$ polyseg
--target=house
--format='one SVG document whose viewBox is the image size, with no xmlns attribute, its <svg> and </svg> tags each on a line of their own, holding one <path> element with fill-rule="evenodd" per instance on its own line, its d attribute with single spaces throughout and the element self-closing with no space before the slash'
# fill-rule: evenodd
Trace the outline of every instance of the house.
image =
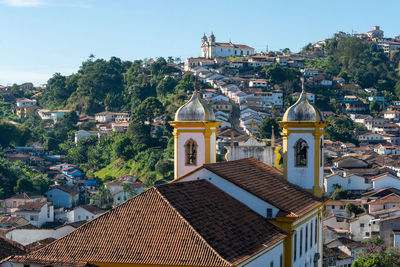
<svg viewBox="0 0 400 267">
<path fill-rule="evenodd" d="M 5 237 L 18 243 L 26 246 L 35 242 L 49 238 L 58 239 L 62 237 L 76 229 L 80 226 L 87 222 L 85 221 L 80 221 L 78 222 L 60 225 L 53 228 L 38 228 L 32 225 L 27 225 L 18 227 L 11 229 L 6 232 Z"/>
<path fill-rule="evenodd" d="M 387 110 L 383 112 L 384 116 L 384 118 L 389 120 L 398 121 L 400 120 L 400 111 L 396 110 Z"/>
<path fill-rule="evenodd" d="M 223 111 L 229 113 L 232 111 L 232 104 L 230 102 L 222 100 L 215 102 L 214 103 L 210 105 L 214 110 L 219 111 Z"/>
<path fill-rule="evenodd" d="M 79 200 L 79 192 L 69 188 L 65 186 L 54 186 L 46 193 L 47 195 L 48 200 L 52 202 L 53 203 L 55 207 L 60 207 L 71 208 L 77 204 Z"/>
<path fill-rule="evenodd" d="M 362 143 L 374 144 L 378 143 L 383 142 L 384 138 L 385 137 L 381 134 L 377 133 L 367 132 L 368 133 L 361 134 L 357 136 L 357 139 Z"/>
<path fill-rule="evenodd" d="M 125 132 L 127 131 L 130 124 L 130 122 L 115 122 L 111 124 L 111 127 L 114 132 L 119 132 L 117 133 Z"/>
<path fill-rule="evenodd" d="M 0 216 L 0 228 L 5 229 L 7 229 L 25 225 L 29 223 L 30 222 L 23 217 L 16 216 L 12 216 L 4 215 L 5 216 Z"/>
<path fill-rule="evenodd" d="M 112 181 L 106 183 L 105 186 L 109 189 L 113 199 L 113 205 L 116 206 L 122 203 L 136 195 L 141 193 L 142 191 L 143 193 L 143 185 L 141 181 L 137 180 L 135 176 L 129 175 L 124 175 L 122 176 L 116 180 Z"/>
<path fill-rule="evenodd" d="M 76 145 L 79 141 L 79 140 L 89 137 L 93 135 L 97 135 L 97 132 L 93 131 L 79 130 L 74 133 L 74 141 Z"/>
<path fill-rule="evenodd" d="M 361 242 L 355 241 L 348 238 L 347 238 L 341 237 L 343 238 L 339 238 L 328 243 L 325 245 L 329 248 L 333 248 L 336 247 L 348 255 L 352 256 L 352 257 L 356 256 L 356 254 L 364 249 L 364 247 Z"/>
<path fill-rule="evenodd" d="M 366 113 L 369 109 L 369 105 L 364 103 L 361 101 L 356 101 L 352 102 L 349 102 L 345 103 L 345 109 L 347 113 Z"/>
<path fill-rule="evenodd" d="M 71 110 L 53 110 L 43 109 L 39 109 L 37 112 L 41 119 L 44 120 L 49 120 L 49 119 L 53 120 L 54 123 L 56 123 L 58 119 L 62 117 L 65 114 L 71 112 Z"/>
<path fill-rule="evenodd" d="M 332 174 L 327 176 L 326 175 L 324 179 L 325 189 L 327 194 L 330 195 L 335 191 L 336 186 L 340 186 L 342 189 L 355 192 L 364 192 L 371 188 L 372 188 L 372 183 L 370 179 L 361 176 L 355 175 L 343 176 L 338 173 L 334 173 Z"/>
<path fill-rule="evenodd" d="M 15 111 L 15 112 L 18 117 L 22 118 L 26 118 L 34 114 L 35 114 L 36 110 L 40 108 L 39 107 L 35 105 L 29 105 L 31 106 L 17 107 Z"/>
<path fill-rule="evenodd" d="M 329 248 L 325 245 L 324 244 L 323 251 L 323 266 L 326 267 L 347 266 L 351 266 L 351 265 L 353 261 L 353 257 L 347 254 L 338 248 L 337 247 L 333 247 Z"/>
<path fill-rule="evenodd" d="M 33 100 L 26 98 L 17 98 L 16 100 L 16 104 L 18 108 L 21 108 L 31 106 L 35 106 L 37 104 L 37 100 L 35 99 L 31 99 Z"/>
<path fill-rule="evenodd" d="M 350 231 L 348 230 L 339 229 L 328 226 L 324 226 L 323 229 L 323 236 L 324 244 L 329 242 L 333 240 L 341 237 L 345 237 L 349 238 L 350 236 Z"/>
<path fill-rule="evenodd" d="M 112 112 L 107 111 L 103 112 L 97 113 L 95 115 L 95 121 L 99 123 L 119 122 L 128 122 L 130 121 L 130 117 L 129 113 L 125 112 Z"/>
<path fill-rule="evenodd" d="M 375 191 L 389 187 L 392 187 L 400 190 L 400 179 L 394 175 L 387 172 L 371 178 L 372 184 L 372 186 Z"/>
<path fill-rule="evenodd" d="M 20 193 L 22 194 L 17 194 L 11 197 L 4 200 L 4 205 L 6 209 L 6 212 L 10 213 L 12 210 L 17 208 L 18 206 L 23 205 L 29 202 L 42 202 L 46 201 L 46 197 L 39 195 L 35 195 L 27 193 Z"/>
<path fill-rule="evenodd" d="M 13 215 L 25 218 L 29 223 L 37 227 L 41 227 L 44 224 L 48 222 L 53 222 L 54 220 L 54 208 L 52 204 L 48 202 L 30 202 L 23 204 L 18 206 L 18 207 L 13 213 Z"/>
<path fill-rule="evenodd" d="M 387 245 L 392 245 L 396 243 L 398 244 L 398 229 L 400 229 L 400 215 L 395 215 L 397 216 L 393 216 L 382 219 L 380 219 L 379 223 L 380 227 L 379 236 L 389 244 Z"/>
<path fill-rule="evenodd" d="M 249 87 L 267 87 L 268 85 L 268 83 L 266 79 L 251 79 L 249 82 Z"/>
<path fill-rule="evenodd" d="M 330 200 L 326 205 L 326 209 L 329 214 L 333 214 L 338 217 L 348 217 L 345 211 L 345 209 L 346 205 L 350 203 L 360 207 L 362 207 L 362 205 L 361 200 Z"/>
<path fill-rule="evenodd" d="M 391 208 L 400 206 L 400 196 L 394 193 L 392 193 L 388 195 L 377 199 L 374 199 L 368 202 L 369 212 L 369 213 Z"/>
<path fill-rule="evenodd" d="M 96 218 L 103 214 L 105 211 L 95 206 L 91 205 L 82 205 L 76 207 L 72 210 L 67 213 L 67 222 L 70 223 L 81 221 L 85 220 L 86 221 Z"/>
<path fill-rule="evenodd" d="M 375 217 L 367 213 L 363 213 L 358 215 L 354 218 L 355 219 L 350 220 L 350 227 L 351 239 L 357 241 L 362 241 L 365 239 L 372 238 L 372 234 L 371 221 L 376 218 Z"/>
</svg>

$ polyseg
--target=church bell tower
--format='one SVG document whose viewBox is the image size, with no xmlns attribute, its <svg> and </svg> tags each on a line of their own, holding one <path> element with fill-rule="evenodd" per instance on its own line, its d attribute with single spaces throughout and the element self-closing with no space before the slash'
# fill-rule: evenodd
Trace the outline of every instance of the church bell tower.
<svg viewBox="0 0 400 267">
<path fill-rule="evenodd" d="M 215 120 L 215 116 L 213 110 L 205 103 L 201 100 L 200 95 L 197 90 L 197 85 L 190 100 L 177 110 L 174 121 L 170 122 L 170 125 L 174 127 L 173 136 L 174 134 L 174 179 L 175 179 L 201 166 L 206 163 L 212 163 L 216 162 L 216 145 L 217 127 L 222 123 Z"/>
<path fill-rule="evenodd" d="M 324 193 L 323 177 L 324 171 L 324 154 L 323 147 L 325 130 L 323 129 L 329 124 L 324 121 L 319 110 L 309 102 L 305 90 L 304 79 L 302 79 L 302 92 L 296 103 L 287 109 L 280 124 L 283 129 L 282 133 L 283 141 L 283 166 L 284 178 L 291 183 L 299 186 L 304 189 L 311 192 L 317 197 L 322 197 Z"/>
</svg>

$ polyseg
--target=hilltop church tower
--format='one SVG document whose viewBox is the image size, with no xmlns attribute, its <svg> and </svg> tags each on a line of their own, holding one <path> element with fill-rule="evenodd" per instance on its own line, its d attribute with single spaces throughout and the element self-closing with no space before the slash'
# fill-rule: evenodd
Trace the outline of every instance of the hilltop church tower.
<svg viewBox="0 0 400 267">
<path fill-rule="evenodd" d="M 174 127 L 173 136 L 174 134 L 174 177 L 175 179 L 201 166 L 206 163 L 216 163 L 216 145 L 217 127 L 222 123 L 215 120 L 215 116 L 213 110 L 202 101 L 196 87 L 191 98 L 191 99 L 177 110 L 174 121 L 170 122 L 170 125 Z"/>
<path fill-rule="evenodd" d="M 310 103 L 305 92 L 304 78 L 302 81 L 302 92 L 296 103 L 287 109 L 280 124 L 283 129 L 282 133 L 283 141 L 283 170 L 284 178 L 291 183 L 296 185 L 312 193 L 317 197 L 324 196 L 323 174 L 324 164 L 324 153 L 323 149 L 324 137 L 324 129 L 328 123 L 323 121 L 320 111 Z"/>
</svg>

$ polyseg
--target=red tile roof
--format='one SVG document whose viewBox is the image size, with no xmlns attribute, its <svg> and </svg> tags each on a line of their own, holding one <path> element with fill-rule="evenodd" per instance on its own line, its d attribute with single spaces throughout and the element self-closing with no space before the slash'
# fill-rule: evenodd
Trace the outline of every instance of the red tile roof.
<svg viewBox="0 0 400 267">
<path fill-rule="evenodd" d="M 230 196 L 204 180 L 166 184 L 151 188 L 99 217 L 89 222 L 62 238 L 39 250 L 22 257 L 15 257 L 12 261 L 24 263 L 55 264 L 70 264 L 78 262 L 104 263 L 145 264 L 199 266 L 232 266 L 254 255 L 284 239 L 286 235 L 280 230 L 261 216 Z"/>
<path fill-rule="evenodd" d="M 1 260 L 6 258 L 10 256 L 18 255 L 22 255 L 26 253 L 24 247 L 16 242 L 15 242 L 11 240 L 0 237 L 0 262 L 1 264 Z"/>
<path fill-rule="evenodd" d="M 265 201 L 280 209 L 280 216 L 298 217 L 303 215 L 321 205 L 324 200 L 315 197 L 310 193 L 290 183 L 283 178 L 282 172 L 277 169 L 252 158 L 224 162 L 205 164 L 204 168 L 212 172 Z"/>
</svg>

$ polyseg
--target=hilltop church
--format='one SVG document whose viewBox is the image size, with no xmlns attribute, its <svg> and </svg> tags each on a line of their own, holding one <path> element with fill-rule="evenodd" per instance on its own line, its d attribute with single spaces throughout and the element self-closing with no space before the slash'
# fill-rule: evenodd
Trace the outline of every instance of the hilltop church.
<svg viewBox="0 0 400 267">
<path fill-rule="evenodd" d="M 201 57 L 205 58 L 210 59 L 221 57 L 240 56 L 250 56 L 254 54 L 254 48 L 246 45 L 238 44 L 233 44 L 232 42 L 226 43 L 216 42 L 216 38 L 212 32 L 208 39 L 206 35 L 204 34 L 201 40 Z"/>
<path fill-rule="evenodd" d="M 298 101 L 286 111 L 280 124 L 283 129 L 283 171 L 251 158 L 216 163 L 216 146 L 217 126 L 221 123 L 216 121 L 214 113 L 201 99 L 196 89 L 190 100 L 177 110 L 172 126 L 175 144 L 175 177 L 172 182 L 153 187 L 100 216 L 88 222 L 74 231 L 41 249 L 24 256 L 16 256 L 8 260 L 9 266 L 161 266 L 165 267 L 182 266 L 221 266 L 322 267 L 322 213 L 326 201 L 323 188 L 323 151 L 324 127 L 328 124 L 323 121 L 320 111 L 310 103 L 303 89 Z"/>
</svg>

